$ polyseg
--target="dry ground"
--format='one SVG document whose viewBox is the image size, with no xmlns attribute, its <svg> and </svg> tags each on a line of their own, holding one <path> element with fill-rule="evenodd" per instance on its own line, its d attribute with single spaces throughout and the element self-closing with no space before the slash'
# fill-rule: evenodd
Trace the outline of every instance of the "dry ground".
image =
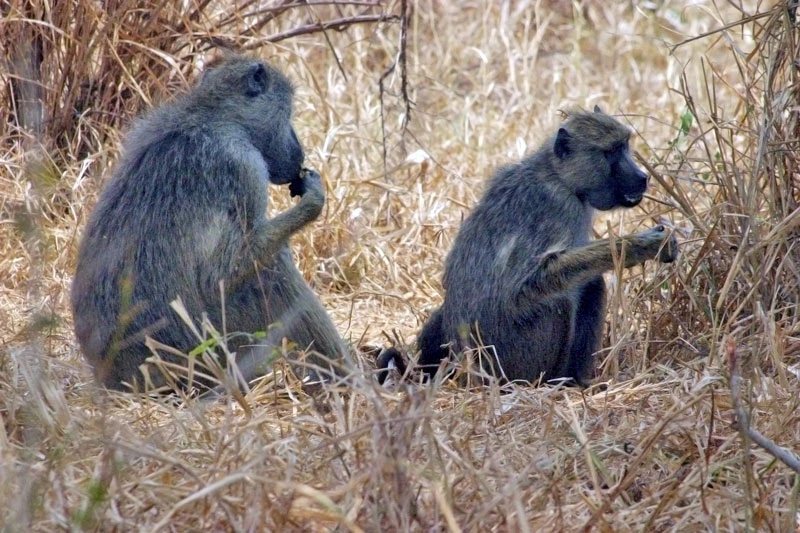
<svg viewBox="0 0 800 533">
<path fill-rule="evenodd" d="M 155 2 L 71 2 L 0 1 L 3 99 L 0 146 L 0 520 L 1 531 L 442 531 L 792 531 L 799 527 L 797 474 L 736 430 L 733 401 L 742 399 L 757 429 L 782 446 L 800 450 L 800 329 L 797 318 L 800 257 L 797 250 L 799 30 L 786 2 L 682 1 L 410 1 L 405 60 L 411 113 L 406 117 L 401 64 L 390 70 L 402 46 L 398 21 L 366 22 L 321 32 L 305 31 L 272 45 L 266 38 L 322 20 L 402 13 L 402 3 L 289 9 L 271 21 L 257 11 L 258 3 L 191 2 L 154 14 Z M 654 177 L 649 197 L 639 208 L 598 217 L 596 235 L 617 235 L 671 220 L 684 244 L 679 262 L 609 275 L 610 306 L 596 381 L 608 385 L 587 390 L 493 386 L 466 391 L 446 383 L 431 388 L 412 384 L 380 388 L 370 378 L 371 358 L 361 353 L 353 388 L 312 398 L 292 378 L 266 380 L 242 404 L 158 401 L 104 393 L 96 388 L 72 336 L 68 292 L 78 237 L 116 155 L 123 127 L 136 112 L 186 87 L 207 55 L 203 38 L 211 35 L 250 48 L 284 70 L 297 85 L 296 128 L 329 189 L 324 218 L 293 241 L 301 269 L 353 346 L 380 345 L 394 329 L 410 343 L 423 319 L 441 301 L 442 262 L 464 216 L 476 202 L 491 169 L 532 149 L 559 125 L 559 109 L 599 105 L 635 128 L 634 146 Z M 13 88 L 21 86 L 13 73 L 40 79 L 46 121 L 41 125 Z M 20 61 L 41 45 L 45 53 L 39 77 Z M 742 381 L 741 399 L 730 393 L 731 368 Z M 289 205 L 288 194 L 274 188 L 274 210 Z"/>
</svg>

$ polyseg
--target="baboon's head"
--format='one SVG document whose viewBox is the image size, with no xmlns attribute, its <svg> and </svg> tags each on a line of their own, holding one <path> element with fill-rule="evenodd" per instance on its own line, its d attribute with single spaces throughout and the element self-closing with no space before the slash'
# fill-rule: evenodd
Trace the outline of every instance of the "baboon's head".
<svg viewBox="0 0 800 533">
<path fill-rule="evenodd" d="M 277 184 L 284 184 L 296 179 L 299 175 L 305 155 L 291 122 L 293 90 L 291 83 L 282 73 L 261 61 L 247 56 L 231 54 L 211 64 L 204 73 L 196 90 L 198 103 L 208 106 L 208 116 L 223 123 L 243 128 L 254 146 L 259 149 L 267 163 L 270 182 Z"/>
<path fill-rule="evenodd" d="M 581 112 L 572 114 L 559 130 L 555 138 L 553 150 L 558 162 L 560 176 L 575 190 L 575 194 L 594 208 L 600 210 L 608 210 L 618 207 L 632 207 L 638 204 L 642 199 L 647 187 L 648 175 L 638 167 L 633 160 L 629 149 L 629 141 L 631 130 L 596 107 L 593 113 Z"/>
</svg>

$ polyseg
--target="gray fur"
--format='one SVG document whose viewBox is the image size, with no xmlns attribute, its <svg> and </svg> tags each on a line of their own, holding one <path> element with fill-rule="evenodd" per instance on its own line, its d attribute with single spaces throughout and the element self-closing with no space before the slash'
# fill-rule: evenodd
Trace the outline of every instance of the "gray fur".
<svg viewBox="0 0 800 533">
<path fill-rule="evenodd" d="M 428 374 L 434 373 L 443 357 L 478 346 L 478 338 L 498 359 L 487 370 L 511 380 L 537 381 L 568 377 L 583 385 L 593 374 L 593 354 L 598 350 L 605 309 L 605 289 L 601 274 L 613 268 L 612 245 L 609 240 L 590 240 L 593 211 L 634 206 L 641 201 L 647 185 L 647 175 L 634 164 L 628 149 L 630 129 L 596 109 L 594 113 L 574 112 L 554 136 L 524 161 L 502 168 L 493 176 L 480 203 L 463 223 L 446 262 L 443 285 L 446 292 L 442 306 L 434 312 L 418 336 L 419 363 Z M 678 243 L 662 226 L 616 240 L 617 251 L 627 268 L 657 257 L 664 263 L 675 260 Z M 397 355 L 390 352 L 381 360 L 390 360 Z"/>
<path fill-rule="evenodd" d="M 223 314 L 227 332 L 269 331 L 263 347 L 254 349 L 243 346 L 253 341 L 231 340 L 227 346 L 242 351 L 244 378 L 249 380 L 268 371 L 264 364 L 272 347 L 280 346 L 284 336 L 300 349 L 310 348 L 310 362 L 325 366 L 345 355 L 344 345 L 330 318 L 293 263 L 288 244 L 290 237 L 318 217 L 324 205 L 324 188 L 317 172 L 300 170 L 305 155 L 291 124 L 293 88 L 283 74 L 254 58 L 231 54 L 207 70 L 199 84 L 186 94 L 150 112 L 133 126 L 123 147 L 123 155 L 90 218 L 84 234 L 72 288 L 72 303 L 77 339 L 99 382 L 112 389 L 143 388 L 143 378 L 139 368 L 152 353 L 143 343 L 146 336 L 186 353 L 200 342 L 168 304 L 179 296 L 192 318 L 198 323 L 205 312 L 215 327 L 222 332 Z M 271 219 L 267 217 L 268 183 L 289 185 L 293 195 L 302 196 L 297 205 Z M 154 366 L 147 369 L 156 387 L 168 383 Z M 161 359 L 184 366 L 185 358 L 160 350 Z M 219 284 L 224 283 L 224 311 Z"/>
</svg>

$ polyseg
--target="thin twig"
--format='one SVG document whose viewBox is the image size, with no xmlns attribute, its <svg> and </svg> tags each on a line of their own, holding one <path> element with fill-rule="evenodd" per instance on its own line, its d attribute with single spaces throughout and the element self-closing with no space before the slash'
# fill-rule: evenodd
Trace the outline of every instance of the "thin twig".
<svg viewBox="0 0 800 533">
<path fill-rule="evenodd" d="M 384 170 L 384 178 L 388 174 L 385 119 L 385 107 L 384 103 L 385 85 L 385 81 L 395 70 L 399 63 L 401 71 L 401 92 L 405 106 L 405 111 L 402 124 L 402 132 L 405 133 L 409 119 L 410 109 L 410 101 L 408 97 L 407 84 L 406 51 L 407 40 L 408 22 L 409 15 L 408 10 L 407 0 L 402 0 L 401 5 L 401 26 L 400 47 L 397 58 L 384 72 L 379 79 L 379 95 L 382 137 L 382 154 Z"/>
<path fill-rule="evenodd" d="M 780 446 L 751 426 L 749 415 L 742 404 L 741 395 L 741 380 L 735 341 L 729 337 L 726 346 L 729 374 L 729 381 L 736 419 L 735 424 L 737 428 L 744 431 L 749 439 L 761 447 L 771 455 L 782 462 L 796 473 L 800 474 L 800 458 L 790 450 Z"/>
<path fill-rule="evenodd" d="M 361 15 L 336 19 L 328 21 L 314 23 L 290 29 L 284 32 L 276 33 L 256 42 L 250 44 L 247 48 L 252 48 L 257 47 L 266 42 L 277 42 L 302 35 L 310 34 L 326 30 L 330 30 L 341 31 L 352 25 L 368 23 L 395 22 L 399 20 L 400 16 L 393 14 L 379 14 L 375 15 Z"/>
<path fill-rule="evenodd" d="M 407 129 L 410 120 L 411 108 L 411 102 L 408 93 L 407 53 L 407 42 L 409 15 L 408 0 L 401 0 L 401 23 L 399 61 L 401 73 L 401 90 L 404 106 L 404 113 L 402 123 L 402 129 L 404 133 Z"/>
<path fill-rule="evenodd" d="M 732 23 L 727 24 L 721 27 L 692 37 L 684 40 L 674 45 L 670 49 L 670 54 L 674 53 L 678 48 L 695 41 L 704 39 L 707 37 L 738 27 L 743 26 L 746 24 L 772 15 L 773 11 L 762 12 L 754 15 L 740 19 Z"/>
</svg>

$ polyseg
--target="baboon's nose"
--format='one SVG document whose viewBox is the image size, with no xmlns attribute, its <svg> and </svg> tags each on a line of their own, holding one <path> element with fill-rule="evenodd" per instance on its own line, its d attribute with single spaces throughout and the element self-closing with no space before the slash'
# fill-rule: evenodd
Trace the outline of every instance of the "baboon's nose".
<svg viewBox="0 0 800 533">
<path fill-rule="evenodd" d="M 638 170 L 638 180 L 640 185 L 643 189 L 647 189 L 649 179 L 649 175 L 645 172 L 640 170 Z"/>
</svg>

